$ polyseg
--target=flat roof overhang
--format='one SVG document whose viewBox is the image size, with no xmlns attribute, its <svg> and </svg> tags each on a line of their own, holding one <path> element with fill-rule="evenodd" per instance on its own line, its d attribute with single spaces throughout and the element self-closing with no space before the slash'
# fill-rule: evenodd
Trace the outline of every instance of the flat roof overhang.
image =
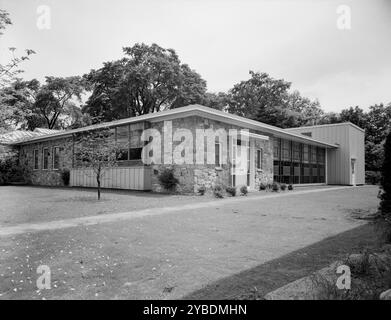
<svg viewBox="0 0 391 320">
<path fill-rule="evenodd" d="M 297 142 L 305 143 L 322 147 L 333 149 L 338 148 L 339 146 L 310 138 L 298 133 L 289 132 L 283 129 L 239 116 L 218 110 L 199 105 L 190 105 L 188 106 L 140 116 L 113 121 L 71 130 L 42 136 L 14 143 L 12 145 L 20 145 L 27 144 L 49 140 L 70 137 L 75 134 L 86 131 L 95 130 L 146 121 L 154 123 L 157 122 L 177 119 L 192 116 L 198 116 L 213 120 L 230 124 L 247 129 L 261 131 L 272 135 L 279 138 L 288 139 Z"/>
</svg>

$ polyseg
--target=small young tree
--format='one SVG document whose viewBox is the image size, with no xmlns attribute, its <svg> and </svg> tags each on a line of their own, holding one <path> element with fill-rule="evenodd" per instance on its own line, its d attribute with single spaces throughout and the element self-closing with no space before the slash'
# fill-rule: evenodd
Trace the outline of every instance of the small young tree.
<svg viewBox="0 0 391 320">
<path fill-rule="evenodd" d="M 92 169 L 95 179 L 96 177 L 97 184 L 98 200 L 100 200 L 101 190 L 101 182 L 105 172 L 104 168 L 109 168 L 117 165 L 117 157 L 120 151 L 113 141 L 114 141 L 113 134 L 109 129 L 101 129 L 99 130 L 89 131 L 83 134 L 79 139 L 78 151 L 76 153 L 78 159 L 80 160 L 83 167 Z"/>
<path fill-rule="evenodd" d="M 386 231 L 386 236 L 388 241 L 391 241 L 391 131 L 389 133 L 384 146 L 384 159 L 382 169 L 382 181 L 381 185 L 382 187 L 382 191 L 380 195 L 381 202 L 380 203 L 380 212 L 383 219 L 386 225 L 387 230 Z"/>
</svg>

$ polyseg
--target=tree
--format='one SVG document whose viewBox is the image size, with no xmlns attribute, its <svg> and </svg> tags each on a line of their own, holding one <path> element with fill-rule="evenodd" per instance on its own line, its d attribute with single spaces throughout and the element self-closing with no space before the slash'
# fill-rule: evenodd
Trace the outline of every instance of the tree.
<svg viewBox="0 0 391 320">
<path fill-rule="evenodd" d="M 286 106 L 288 91 L 291 84 L 282 79 L 273 79 L 266 73 L 262 73 L 250 71 L 250 80 L 241 81 L 228 91 L 228 106 L 227 111 L 238 115 L 270 124 L 276 124 L 277 120 L 273 116 L 275 107 L 278 106 L 282 107 Z"/>
<path fill-rule="evenodd" d="M 109 129 L 101 129 L 99 130 L 89 131 L 79 136 L 77 146 L 76 157 L 79 161 L 82 167 L 92 169 L 93 174 L 97 182 L 98 201 L 101 197 L 101 182 L 105 172 L 105 168 L 115 167 L 117 164 L 117 157 L 120 151 L 120 150 L 116 145 L 112 143 L 113 138 L 112 133 Z"/>
<path fill-rule="evenodd" d="M 339 117 L 341 122 L 350 122 L 360 127 L 361 128 L 365 129 L 367 124 L 367 116 L 364 111 L 360 107 L 356 106 L 355 108 L 351 107 L 347 109 L 342 110 L 340 113 Z"/>
<path fill-rule="evenodd" d="M 216 93 L 207 92 L 202 102 L 202 105 L 215 109 L 220 110 L 224 110 L 227 108 L 227 104 L 228 98 L 227 94 L 222 92 Z"/>
<path fill-rule="evenodd" d="M 0 110 L 0 128 L 7 130 L 15 128 L 19 126 L 22 128 L 27 128 L 30 121 L 33 121 L 32 107 L 34 103 L 37 92 L 40 85 L 38 81 L 34 79 L 35 80 L 27 81 L 16 80 L 8 86 L 0 89 L 0 103 L 2 107 Z"/>
<path fill-rule="evenodd" d="M 46 83 L 40 89 L 36 97 L 35 105 L 33 106 L 34 112 L 45 119 L 47 128 L 51 129 L 55 128 L 61 115 L 65 115 L 70 108 L 73 108 L 72 99 L 76 99 L 81 102 L 81 96 L 84 90 L 84 84 L 80 77 L 76 76 L 63 78 L 61 77 L 46 77 Z"/>
<path fill-rule="evenodd" d="M 31 55 L 36 53 L 30 49 L 25 49 L 25 55 L 20 56 L 16 56 L 16 48 L 12 47 L 9 50 L 11 54 L 11 60 L 4 64 L 0 64 L 0 89 L 8 85 L 15 80 L 16 76 L 23 71 L 18 68 L 22 61 L 28 60 Z M 7 11 L 0 9 L 0 35 L 3 34 L 2 30 L 4 30 L 8 25 L 12 25 L 12 22 Z"/>
<path fill-rule="evenodd" d="M 295 90 L 294 92 L 288 94 L 287 103 L 288 109 L 294 112 L 296 112 L 297 120 L 299 126 L 314 125 L 319 123 L 324 114 L 323 110 L 321 108 L 320 104 L 318 100 L 313 101 L 308 98 L 301 96 L 299 91 Z"/>
<path fill-rule="evenodd" d="M 125 56 L 123 59 L 111 62 L 106 62 L 101 69 L 95 70 L 84 76 L 91 88 L 92 92 L 83 110 L 95 118 L 100 117 L 101 121 L 107 121 L 151 113 L 166 109 L 176 108 L 188 104 L 201 103 L 206 93 L 206 83 L 201 76 L 185 64 L 181 64 L 180 60 L 173 49 L 165 49 L 155 44 L 149 46 L 145 44 L 136 44 L 132 47 L 123 48 Z"/>
<path fill-rule="evenodd" d="M 382 167 L 382 191 L 380 195 L 381 202 L 380 205 L 380 212 L 383 219 L 386 224 L 387 228 L 388 241 L 391 241 L 391 132 L 388 133 L 384 147 L 384 161 Z"/>
</svg>

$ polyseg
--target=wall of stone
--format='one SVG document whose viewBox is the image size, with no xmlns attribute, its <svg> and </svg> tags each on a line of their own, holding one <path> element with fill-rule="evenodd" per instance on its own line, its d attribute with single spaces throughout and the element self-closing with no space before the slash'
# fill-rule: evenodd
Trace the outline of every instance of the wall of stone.
<svg viewBox="0 0 391 320">
<path fill-rule="evenodd" d="M 64 186 L 61 176 L 62 169 L 72 169 L 73 147 L 73 142 L 71 137 L 67 138 L 64 138 L 28 144 L 20 146 L 19 158 L 19 162 L 22 168 L 26 170 L 28 182 L 35 185 L 60 186 Z M 59 165 L 59 169 L 53 169 L 53 147 L 60 147 Z M 49 148 L 49 152 L 48 169 L 43 169 L 43 148 Z M 34 169 L 34 150 L 38 150 L 38 161 L 39 165 L 37 170 Z"/>
<path fill-rule="evenodd" d="M 224 164 L 217 168 L 215 164 L 207 164 L 208 150 L 206 140 L 204 146 L 204 165 L 196 164 L 196 153 L 199 152 L 202 145 L 196 143 L 196 129 L 212 129 L 214 130 L 223 129 L 227 130 L 234 129 L 240 130 L 242 128 L 221 122 L 204 118 L 197 116 L 193 116 L 184 118 L 171 120 L 173 134 L 176 129 L 185 128 L 191 131 L 193 138 L 193 164 L 152 164 L 152 190 L 156 192 L 165 192 L 159 181 L 159 176 L 164 169 L 168 168 L 173 170 L 175 176 L 179 181 L 176 191 L 180 193 L 197 193 L 199 188 L 203 186 L 210 192 L 215 185 L 229 186 L 232 184 L 230 163 Z M 261 183 L 272 183 L 273 179 L 273 157 L 272 138 L 268 141 L 262 140 L 256 140 L 255 145 L 256 148 L 262 148 L 264 153 L 263 162 L 263 170 L 256 170 L 254 175 L 255 183 L 255 189 L 258 190 Z M 157 129 L 161 133 L 162 143 L 161 156 L 164 163 L 164 153 L 168 151 L 163 149 L 164 143 L 163 126 L 163 122 L 151 123 L 151 128 Z M 175 149 L 181 142 L 173 142 L 171 156 Z M 226 152 L 227 159 L 230 158 L 229 153 L 230 147 L 228 146 Z M 253 133 L 264 134 L 261 132 L 255 132 Z M 256 161 L 254 156 L 254 162 Z"/>
<path fill-rule="evenodd" d="M 9 158 L 17 157 L 18 155 L 18 148 L 7 144 L 0 144 L 0 161 L 5 160 Z"/>
<path fill-rule="evenodd" d="M 254 189 L 258 191 L 261 184 L 265 184 L 266 185 L 273 182 L 273 140 L 271 137 L 268 141 L 264 140 L 254 139 L 254 150 L 261 149 L 263 150 L 263 155 L 262 170 L 258 170 L 256 161 L 258 160 L 254 156 L 255 180 L 255 185 Z"/>
</svg>

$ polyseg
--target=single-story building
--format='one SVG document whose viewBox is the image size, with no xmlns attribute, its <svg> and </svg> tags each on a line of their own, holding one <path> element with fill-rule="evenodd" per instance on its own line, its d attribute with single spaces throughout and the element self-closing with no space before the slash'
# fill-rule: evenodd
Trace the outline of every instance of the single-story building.
<svg viewBox="0 0 391 320">
<path fill-rule="evenodd" d="M 225 186 L 238 186 L 247 185 L 250 189 L 259 190 L 260 183 L 267 184 L 274 181 L 289 184 L 344 184 L 349 185 L 364 184 L 364 131 L 351 123 L 297 128 L 286 130 L 225 112 L 198 105 L 191 105 L 185 107 L 94 125 L 77 129 L 61 131 L 7 143 L 18 152 L 19 164 L 28 174 L 28 181 L 33 185 L 62 186 L 61 170 L 68 169 L 70 173 L 70 186 L 95 187 L 96 182 L 89 169 L 82 166 L 76 155 L 76 150 L 80 147 L 78 137 L 88 131 L 107 128 L 114 134 L 111 143 L 123 145 L 123 151 L 119 156 L 116 166 L 107 168 L 102 183 L 102 187 L 124 189 L 163 191 L 158 177 L 165 168 L 171 168 L 179 182 L 176 191 L 184 193 L 194 193 L 203 185 L 207 190 L 218 184 Z M 162 133 L 157 141 L 161 142 L 161 150 L 149 150 L 149 154 L 161 155 L 162 161 L 145 162 L 142 158 L 143 148 L 157 139 L 143 136 L 143 131 Z M 207 132 L 214 132 L 212 147 L 208 138 L 198 134 Z M 178 155 L 184 157 L 187 161 L 177 161 Z M 236 132 L 233 139 L 230 132 Z"/>
</svg>

